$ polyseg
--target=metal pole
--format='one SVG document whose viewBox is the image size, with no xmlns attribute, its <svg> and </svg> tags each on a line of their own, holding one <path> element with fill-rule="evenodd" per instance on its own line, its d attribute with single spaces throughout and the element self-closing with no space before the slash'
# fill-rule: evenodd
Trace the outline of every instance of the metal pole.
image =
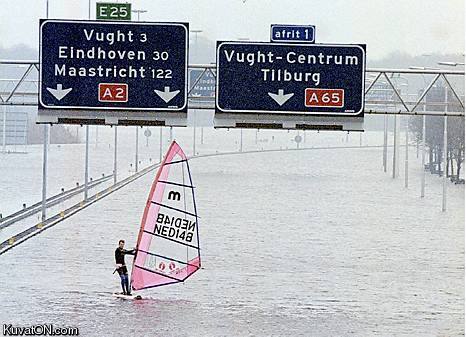
<svg viewBox="0 0 466 337">
<path fill-rule="evenodd" d="M 362 133 L 360 133 L 360 139 L 359 146 L 362 147 Z"/>
<path fill-rule="evenodd" d="M 203 133 L 203 127 L 201 127 L 201 144 L 204 144 L 203 139 L 203 135 L 204 131 Z"/>
<path fill-rule="evenodd" d="M 28 128 L 26 123 L 26 127 L 23 130 L 23 136 L 24 150 L 26 153 L 27 149 L 27 138 Z"/>
<path fill-rule="evenodd" d="M 408 188 L 408 169 L 409 165 L 408 158 L 408 149 L 409 131 L 409 118 L 407 115 L 406 120 L 406 124 L 405 143 L 405 188 Z"/>
<path fill-rule="evenodd" d="M 447 120 L 448 116 L 444 116 L 444 140 L 443 157 L 443 169 L 444 173 L 443 180 L 443 188 L 442 207 L 442 211 L 445 212 L 446 211 L 447 195 L 447 171 L 448 149 Z M 448 110 L 448 90 L 446 86 L 445 87 L 445 112 L 449 111 Z"/>
<path fill-rule="evenodd" d="M 47 179 L 47 175 L 48 153 L 48 124 L 43 125 L 43 136 L 44 140 L 43 145 L 43 160 L 42 181 L 42 198 L 41 213 L 41 217 L 42 221 L 45 221 L 46 217 L 46 199 Z"/>
<path fill-rule="evenodd" d="M 14 122 L 14 135 L 13 139 L 14 149 L 15 154 L 17 150 L 16 131 L 17 133 L 17 121 L 15 117 Z"/>
<path fill-rule="evenodd" d="M 3 131 L 2 135 L 3 149 L 3 153 L 6 153 L 6 120 L 7 108 L 5 105 L 3 108 Z"/>
<path fill-rule="evenodd" d="M 422 151 L 421 156 L 421 165 L 422 163 L 421 172 L 421 197 L 422 199 L 425 195 L 425 152 L 426 132 L 426 117 L 424 114 L 422 117 L 422 140 L 421 147 Z M 425 106 L 424 104 L 424 108 L 425 110 Z"/>
<path fill-rule="evenodd" d="M 195 110 L 193 114 L 194 118 L 194 122 L 193 135 L 193 156 L 197 155 L 196 154 L 196 116 L 197 118 Z"/>
<path fill-rule="evenodd" d="M 393 168 L 392 177 L 395 179 L 397 176 L 397 135 L 397 117 L 395 114 L 394 119 L 394 141 L 393 160 Z"/>
<path fill-rule="evenodd" d="M 162 131 L 162 127 L 160 127 L 160 137 L 159 152 L 159 161 L 161 164 L 162 160 L 162 144 L 163 138 Z"/>
<path fill-rule="evenodd" d="M 85 167 L 84 196 L 84 200 L 87 200 L 88 196 L 88 185 L 89 165 L 89 125 L 86 125 L 86 136 L 85 155 Z"/>
<path fill-rule="evenodd" d="M 443 162 L 443 169 L 444 173 L 443 174 L 443 187 L 442 206 L 442 212 L 446 211 L 446 199 L 447 179 L 447 116 L 445 116 L 444 119 L 444 135 Z"/>
<path fill-rule="evenodd" d="M 244 151 L 243 150 L 243 130 L 241 127 L 240 132 L 240 152 Z"/>
<path fill-rule="evenodd" d="M 88 198 L 88 188 L 89 168 L 89 125 L 86 125 L 86 136 L 85 155 L 85 167 L 84 196 L 84 197 L 85 202 Z M 90 2 L 89 0 L 88 15 L 89 20 L 90 18 Z"/>
<path fill-rule="evenodd" d="M 136 125 L 136 141 L 135 148 L 136 146 L 135 157 L 135 171 L 137 174 L 138 170 L 138 128 Z"/>
<path fill-rule="evenodd" d="M 46 217 L 46 203 L 47 175 L 48 153 L 48 137 L 49 133 L 48 128 L 49 128 L 48 124 L 44 124 L 43 129 L 43 150 L 42 185 L 42 193 L 41 216 L 41 221 L 45 221 Z M 49 15 L 49 5 L 48 0 L 46 2 L 46 19 Z M 4 121 L 5 121 L 6 112 L 5 110 Z M 5 134 L 5 128 L 4 130 L 4 136 Z"/>
<path fill-rule="evenodd" d="M 48 129 L 48 145 L 50 148 L 51 140 L 51 124 Z"/>
<path fill-rule="evenodd" d="M 386 115 L 384 115 L 384 137 L 383 156 L 383 166 L 385 174 L 387 171 L 387 158 L 388 150 L 387 152 L 388 138 L 388 124 L 387 119 L 388 121 L 388 116 Z"/>
<path fill-rule="evenodd" d="M 114 167 L 114 184 L 118 183 L 117 182 L 117 143 L 118 145 L 117 138 L 117 127 L 115 124 L 114 129 Z"/>
<path fill-rule="evenodd" d="M 170 143 L 174 142 L 173 141 L 173 128 L 171 125 L 169 131 L 170 131 L 169 135 L 170 139 Z"/>
</svg>

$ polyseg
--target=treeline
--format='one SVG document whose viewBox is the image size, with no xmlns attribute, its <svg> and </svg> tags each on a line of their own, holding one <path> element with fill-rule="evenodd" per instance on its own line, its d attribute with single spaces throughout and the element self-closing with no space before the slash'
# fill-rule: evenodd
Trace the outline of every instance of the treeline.
<svg viewBox="0 0 466 337">
<path fill-rule="evenodd" d="M 426 170 L 430 171 L 433 174 L 443 175 L 444 170 L 451 181 L 456 183 L 461 182 L 465 180 L 460 180 L 460 176 L 464 160 L 465 150 L 465 119 L 462 117 L 457 117 L 451 116 L 447 117 L 447 162 L 446 169 L 443 165 L 444 137 L 444 116 L 426 116 L 426 124 L 425 122 L 426 133 L 425 142 L 428 153 L 426 166 Z M 426 111 L 445 111 L 445 104 L 443 107 L 438 104 L 434 105 L 433 103 L 445 102 L 445 88 L 442 87 L 438 88 L 434 88 L 431 96 L 427 97 Z M 410 130 L 419 144 L 422 140 L 422 126 L 423 116 L 412 116 L 410 119 Z M 450 91 L 447 93 L 448 101 L 447 111 L 464 111 L 458 104 L 456 99 Z"/>
</svg>

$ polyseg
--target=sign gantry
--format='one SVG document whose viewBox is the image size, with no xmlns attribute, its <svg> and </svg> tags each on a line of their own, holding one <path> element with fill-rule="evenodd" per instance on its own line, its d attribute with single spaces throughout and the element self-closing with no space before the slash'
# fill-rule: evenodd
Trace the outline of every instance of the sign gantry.
<svg viewBox="0 0 466 337">
<path fill-rule="evenodd" d="M 88 110 L 90 116 L 103 118 L 111 115 L 114 110 L 145 112 L 149 118 L 154 111 L 187 113 L 188 23 L 149 23 L 42 20 L 40 26 L 40 69 L 39 114 L 55 109 Z"/>
</svg>

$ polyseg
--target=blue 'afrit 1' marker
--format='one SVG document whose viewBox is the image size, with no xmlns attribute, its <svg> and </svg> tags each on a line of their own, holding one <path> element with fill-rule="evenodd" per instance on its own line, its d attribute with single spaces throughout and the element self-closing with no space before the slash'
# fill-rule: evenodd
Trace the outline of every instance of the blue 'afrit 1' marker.
<svg viewBox="0 0 466 337">
<path fill-rule="evenodd" d="M 271 42 L 284 42 L 315 43 L 315 26 L 311 25 L 271 25 Z"/>
</svg>

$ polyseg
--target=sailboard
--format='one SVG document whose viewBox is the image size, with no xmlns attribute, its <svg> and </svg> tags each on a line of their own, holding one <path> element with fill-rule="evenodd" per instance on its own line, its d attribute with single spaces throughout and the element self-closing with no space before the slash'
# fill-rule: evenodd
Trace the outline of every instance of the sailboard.
<svg viewBox="0 0 466 337">
<path fill-rule="evenodd" d="M 127 300 L 140 300 L 143 298 L 139 295 L 128 295 L 120 293 L 113 293 L 112 295 L 115 297 Z"/>
<path fill-rule="evenodd" d="M 198 217 L 195 200 L 195 194 L 187 157 L 179 145 L 173 140 L 159 168 L 151 187 L 144 211 L 138 236 L 136 248 L 136 253 L 133 263 L 131 274 L 131 286 L 134 291 L 183 282 L 201 268 L 200 247 L 198 225 Z"/>
</svg>

